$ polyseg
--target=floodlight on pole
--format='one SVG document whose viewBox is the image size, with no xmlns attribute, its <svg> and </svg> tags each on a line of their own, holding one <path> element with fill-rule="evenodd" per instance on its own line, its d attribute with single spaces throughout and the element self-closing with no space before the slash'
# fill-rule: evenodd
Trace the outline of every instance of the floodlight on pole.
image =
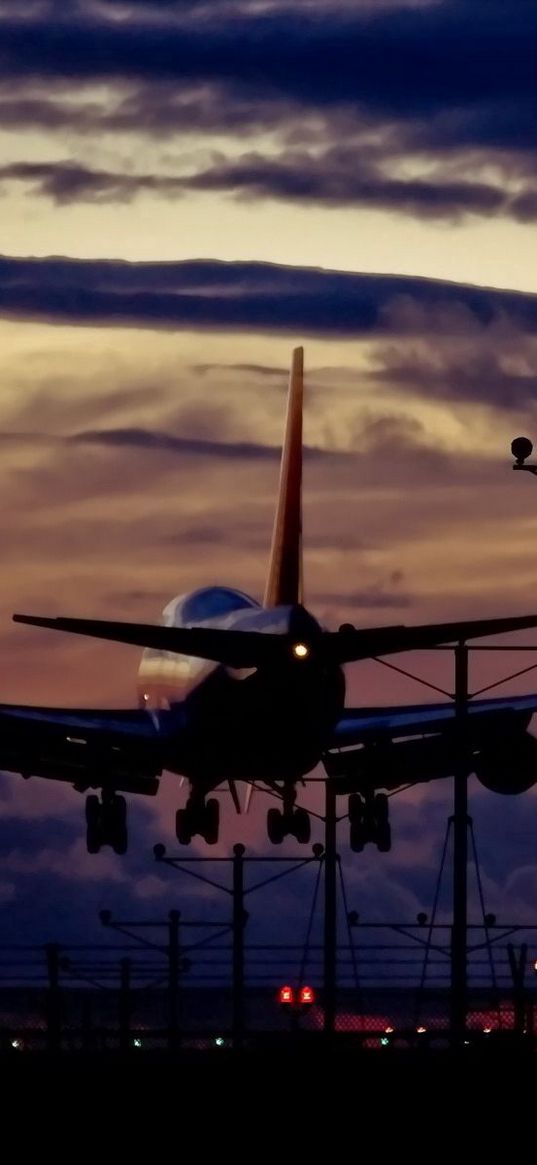
<svg viewBox="0 0 537 1165">
<path fill-rule="evenodd" d="M 526 437 L 522 436 L 514 439 L 511 444 L 511 452 L 515 460 L 513 467 L 514 470 L 520 470 L 529 472 L 537 476 L 537 464 L 533 463 L 526 464 L 527 460 L 531 455 L 533 451 L 533 443 Z"/>
</svg>

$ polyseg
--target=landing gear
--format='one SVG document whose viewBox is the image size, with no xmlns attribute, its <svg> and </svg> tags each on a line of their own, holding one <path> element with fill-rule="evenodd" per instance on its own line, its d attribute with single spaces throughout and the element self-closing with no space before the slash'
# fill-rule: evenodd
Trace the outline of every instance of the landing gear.
<svg viewBox="0 0 537 1165">
<path fill-rule="evenodd" d="M 87 851 L 91 854 L 98 853 L 104 845 L 109 845 L 119 855 L 123 855 L 127 852 L 128 844 L 127 819 L 127 807 L 125 797 L 112 793 L 107 793 L 103 792 L 101 799 L 96 795 L 89 795 L 86 800 Z"/>
<path fill-rule="evenodd" d="M 269 810 L 267 816 L 267 831 L 269 840 L 274 844 L 280 845 L 285 837 L 290 835 L 295 837 L 299 844 L 306 844 L 310 841 L 311 831 L 310 816 L 304 808 L 295 808 L 294 803 L 296 799 L 296 789 L 285 787 L 283 793 L 283 812 L 275 808 Z"/>
<path fill-rule="evenodd" d="M 387 795 L 382 793 L 370 794 L 363 797 L 359 794 L 355 793 L 350 795 L 348 803 L 348 811 L 350 826 L 350 846 L 352 851 L 356 853 L 363 851 L 365 844 L 370 842 L 376 845 L 379 852 L 389 852 L 391 848 L 391 827 L 389 821 L 389 804 Z"/>
<path fill-rule="evenodd" d="M 177 811 L 176 816 L 176 834 L 178 842 L 182 845 L 189 845 L 194 835 L 201 835 L 210 846 L 218 843 L 220 806 L 218 800 L 211 798 L 206 804 L 204 798 L 190 796 L 184 808 Z"/>
<path fill-rule="evenodd" d="M 267 831 L 270 842 L 277 845 L 281 844 L 286 834 L 284 823 L 284 816 L 280 810 L 276 808 L 270 808 L 267 814 Z"/>
</svg>

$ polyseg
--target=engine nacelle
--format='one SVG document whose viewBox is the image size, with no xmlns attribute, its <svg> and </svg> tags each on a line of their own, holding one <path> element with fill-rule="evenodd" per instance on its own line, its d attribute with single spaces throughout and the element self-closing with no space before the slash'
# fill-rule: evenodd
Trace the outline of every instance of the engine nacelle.
<svg viewBox="0 0 537 1165">
<path fill-rule="evenodd" d="M 481 784 L 490 791 L 504 795 L 516 795 L 524 793 L 537 783 L 537 739 L 527 733 L 493 739 L 479 750 L 475 758 L 474 769 Z"/>
</svg>

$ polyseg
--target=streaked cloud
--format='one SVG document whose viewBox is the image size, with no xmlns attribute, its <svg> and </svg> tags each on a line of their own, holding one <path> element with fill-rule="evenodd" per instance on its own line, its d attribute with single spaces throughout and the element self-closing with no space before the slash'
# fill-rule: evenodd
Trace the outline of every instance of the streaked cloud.
<svg viewBox="0 0 537 1165">
<path fill-rule="evenodd" d="M 489 326 L 494 320 L 504 316 L 522 331 L 533 329 L 537 321 L 537 297 L 533 295 L 404 276 L 351 273 L 253 262 L 231 263 L 206 260 L 177 262 L 138 263 L 60 258 L 20 258 L 0 257 L 0 315 L 21 319 L 42 319 L 51 322 L 117 324 L 155 328 L 201 328 L 302 333 L 308 335 L 354 337 L 361 335 L 436 332 L 455 334 Z"/>
<path fill-rule="evenodd" d="M 123 172 L 92 169 L 69 160 L 57 162 L 21 162 L 0 166 L 0 189 L 10 183 L 19 183 L 32 194 L 48 198 L 59 206 L 75 203 L 128 203 L 140 195 L 149 193 L 158 198 L 179 199 L 187 192 L 224 192 L 253 199 L 274 199 L 317 206 L 370 208 L 452 222 L 474 215 L 489 217 L 504 216 L 527 224 L 537 219 L 537 185 L 529 184 L 513 193 L 497 183 L 457 180 L 440 171 L 432 179 L 395 179 L 373 164 L 365 165 L 358 142 L 354 149 L 332 148 L 321 154 L 285 151 L 276 158 L 248 152 L 237 160 L 222 155 L 214 157 L 209 166 L 188 174 Z"/>
</svg>

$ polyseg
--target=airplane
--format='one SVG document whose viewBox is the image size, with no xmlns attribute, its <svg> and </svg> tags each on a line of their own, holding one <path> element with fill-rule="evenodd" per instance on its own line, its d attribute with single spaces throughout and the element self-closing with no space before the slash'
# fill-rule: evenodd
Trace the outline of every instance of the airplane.
<svg viewBox="0 0 537 1165">
<path fill-rule="evenodd" d="M 176 836 L 184 846 L 199 834 L 211 846 L 219 837 L 219 801 L 210 795 L 225 781 L 240 812 L 237 782 L 264 786 L 281 797 L 282 807 L 268 810 L 267 825 L 269 841 L 279 845 L 288 834 L 305 844 L 310 839 L 310 816 L 297 802 L 297 785 L 322 761 L 327 775 L 349 796 L 350 845 L 357 853 L 369 842 L 385 853 L 392 846 L 387 794 L 408 782 L 417 783 L 453 775 L 459 749 L 455 703 L 392 707 L 345 708 L 345 663 L 535 627 L 537 615 L 412 626 L 400 625 L 358 629 L 346 623 L 336 631 L 326 630 L 304 605 L 302 557 L 302 480 L 303 348 L 293 350 L 278 492 L 264 601 L 227 586 L 209 586 L 176 598 L 165 607 L 160 625 L 77 618 L 50 618 L 16 614 L 13 621 L 143 647 L 138 679 L 139 706 L 126 711 L 0 705 L 0 770 L 70 782 L 77 791 L 86 793 L 87 849 L 96 854 L 105 844 L 121 855 L 128 849 L 126 793 L 156 795 L 163 770 L 188 780 L 188 799 L 176 816 Z M 537 741 L 528 731 L 537 695 L 469 701 L 464 741 L 468 773 L 474 772 L 486 788 L 502 793 L 521 793 L 537 782 Z"/>
</svg>

